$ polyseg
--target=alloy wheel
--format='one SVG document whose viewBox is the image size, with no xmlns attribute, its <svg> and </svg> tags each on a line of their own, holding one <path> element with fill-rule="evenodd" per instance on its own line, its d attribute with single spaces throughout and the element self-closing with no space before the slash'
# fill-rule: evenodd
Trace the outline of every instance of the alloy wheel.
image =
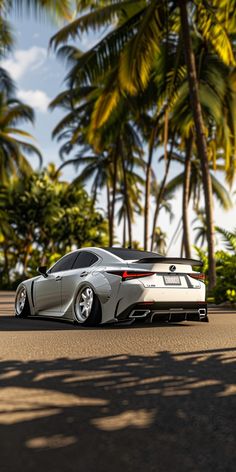
<svg viewBox="0 0 236 472">
<path fill-rule="evenodd" d="M 26 302 L 27 295 L 25 287 L 22 287 L 19 291 L 17 295 L 16 302 L 16 313 L 17 315 L 21 315 L 24 309 Z"/>
<path fill-rule="evenodd" d="M 75 304 L 75 312 L 77 320 L 81 323 L 83 323 L 88 319 L 91 312 L 94 298 L 93 290 L 89 287 L 86 287 L 81 290 L 77 296 Z"/>
</svg>

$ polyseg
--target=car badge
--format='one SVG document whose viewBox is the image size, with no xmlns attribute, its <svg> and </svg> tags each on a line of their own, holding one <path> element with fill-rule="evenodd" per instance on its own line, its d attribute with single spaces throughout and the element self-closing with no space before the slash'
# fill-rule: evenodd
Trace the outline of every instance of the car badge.
<svg viewBox="0 0 236 472">
<path fill-rule="evenodd" d="M 176 266 L 175 265 L 171 265 L 170 267 L 169 265 L 169 269 L 171 272 L 175 272 L 176 270 Z"/>
</svg>

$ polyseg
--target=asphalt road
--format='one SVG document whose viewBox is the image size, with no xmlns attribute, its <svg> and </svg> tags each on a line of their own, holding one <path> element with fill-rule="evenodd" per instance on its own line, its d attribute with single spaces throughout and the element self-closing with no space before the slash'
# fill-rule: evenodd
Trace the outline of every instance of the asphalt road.
<svg viewBox="0 0 236 472">
<path fill-rule="evenodd" d="M 75 472 L 137 472 L 202 471 L 227 472 L 235 470 L 236 458 L 235 436 L 236 428 L 236 311 L 210 310 L 210 323 L 195 323 L 140 325 L 127 327 L 77 328 L 68 323 L 34 319 L 18 320 L 13 318 L 12 294 L 0 293 L 0 472 L 7 472 Z"/>
</svg>

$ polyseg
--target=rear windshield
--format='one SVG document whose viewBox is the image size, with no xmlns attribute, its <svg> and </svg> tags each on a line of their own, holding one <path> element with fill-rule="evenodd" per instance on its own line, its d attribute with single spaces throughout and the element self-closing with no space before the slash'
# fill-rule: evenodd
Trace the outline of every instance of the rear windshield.
<svg viewBox="0 0 236 472">
<path fill-rule="evenodd" d="M 143 258 L 154 257 L 164 257 L 159 254 L 154 252 L 145 251 L 132 249 L 122 248 L 110 247 L 112 248 L 102 248 L 109 252 L 119 257 L 124 260 L 138 260 Z"/>
</svg>

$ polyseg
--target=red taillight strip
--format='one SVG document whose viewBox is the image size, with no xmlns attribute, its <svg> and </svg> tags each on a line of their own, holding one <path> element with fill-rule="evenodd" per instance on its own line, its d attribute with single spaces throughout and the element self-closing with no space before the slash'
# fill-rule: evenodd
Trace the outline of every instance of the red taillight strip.
<svg viewBox="0 0 236 472">
<path fill-rule="evenodd" d="M 144 277 L 151 276 L 155 274 L 154 272 L 141 272 L 123 271 L 106 271 L 109 273 L 113 275 L 116 275 L 121 277 L 123 282 L 124 281 L 129 280 L 133 278 L 139 278 Z"/>
<path fill-rule="evenodd" d="M 189 273 L 188 275 L 193 278 L 197 279 L 198 280 L 202 280 L 204 281 L 206 277 L 205 274 L 201 273 L 197 274 L 198 273 Z"/>
<path fill-rule="evenodd" d="M 132 278 L 138 278 L 142 277 L 151 276 L 153 275 L 153 272 L 137 273 L 139 272 L 134 273 L 125 271 L 124 273 L 123 271 L 122 279 L 125 280 Z"/>
</svg>

